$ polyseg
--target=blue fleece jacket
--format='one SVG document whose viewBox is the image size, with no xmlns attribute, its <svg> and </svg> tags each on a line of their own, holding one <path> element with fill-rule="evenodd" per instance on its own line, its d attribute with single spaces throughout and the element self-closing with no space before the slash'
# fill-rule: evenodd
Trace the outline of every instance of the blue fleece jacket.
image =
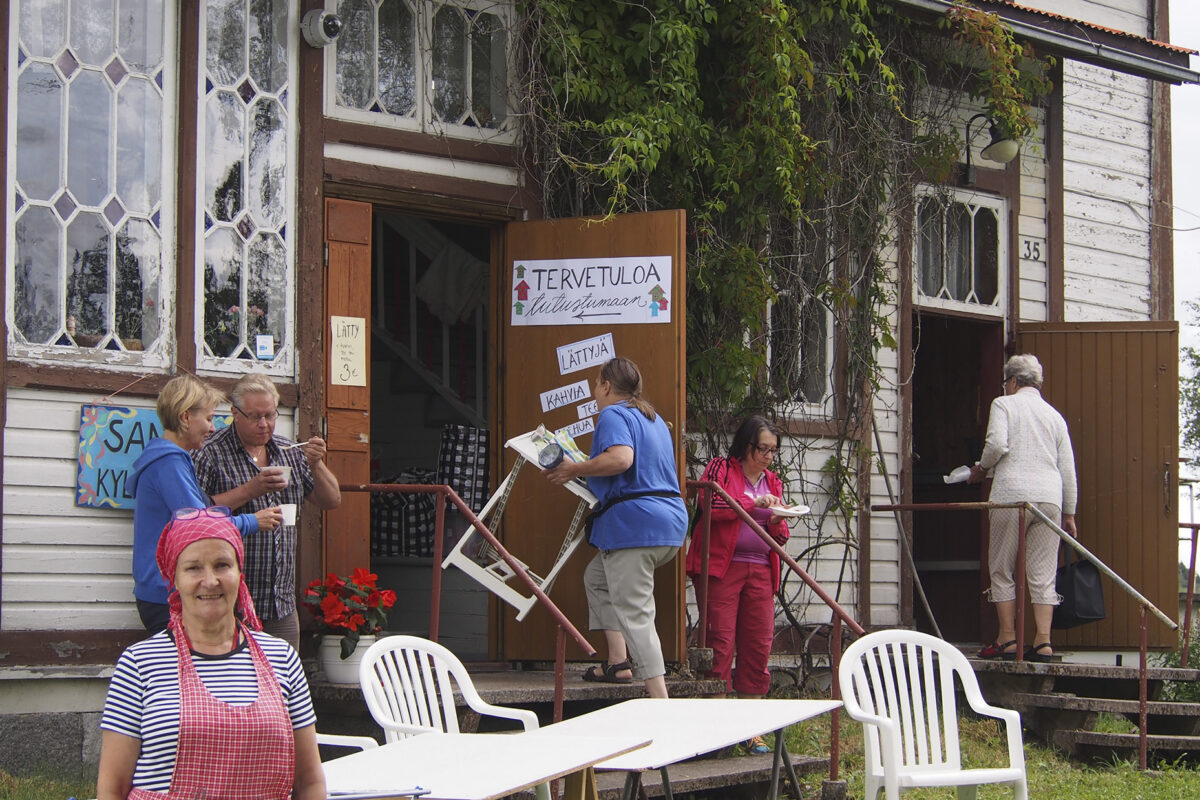
<svg viewBox="0 0 1200 800">
<path fill-rule="evenodd" d="M 134 597 L 143 601 L 163 604 L 167 603 L 167 588 L 156 562 L 156 551 L 160 536 L 176 509 L 192 507 L 202 508 L 210 505 L 211 501 L 198 484 L 191 457 L 185 450 L 164 438 L 155 438 L 149 442 L 135 463 L 127 485 L 135 498 L 133 556 Z M 243 536 L 258 531 L 257 519 L 252 513 L 234 516 L 233 521 Z"/>
</svg>

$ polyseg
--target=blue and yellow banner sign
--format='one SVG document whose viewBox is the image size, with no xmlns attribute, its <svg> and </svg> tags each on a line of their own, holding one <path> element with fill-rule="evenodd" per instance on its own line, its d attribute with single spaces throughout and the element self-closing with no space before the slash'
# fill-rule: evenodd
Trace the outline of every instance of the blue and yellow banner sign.
<svg viewBox="0 0 1200 800">
<path fill-rule="evenodd" d="M 162 426 L 155 409 L 94 405 L 82 405 L 81 410 L 80 439 L 77 478 L 76 505 L 99 508 L 120 509 L 134 509 L 134 499 L 127 487 L 127 481 L 132 471 L 134 462 L 150 441 L 161 436 Z M 218 415 L 213 421 L 219 430 L 230 423 L 231 417 Z"/>
</svg>

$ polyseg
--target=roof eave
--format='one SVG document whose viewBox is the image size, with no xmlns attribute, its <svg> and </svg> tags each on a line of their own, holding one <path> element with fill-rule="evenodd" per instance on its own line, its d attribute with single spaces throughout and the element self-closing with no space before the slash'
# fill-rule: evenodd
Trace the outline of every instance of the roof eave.
<svg viewBox="0 0 1200 800">
<path fill-rule="evenodd" d="M 1118 37 L 1097 32 L 1091 40 L 1047 26 L 1035 24 L 1005 12 L 1009 9 L 996 9 L 1017 37 L 1041 46 L 1049 53 L 1153 80 L 1177 84 L 1200 84 L 1200 72 L 1190 69 L 1188 53 L 1165 53 L 1161 56 L 1154 56 L 1123 45 Z M 941 15 L 955 4 L 949 0 L 890 0 L 898 6 Z"/>
</svg>

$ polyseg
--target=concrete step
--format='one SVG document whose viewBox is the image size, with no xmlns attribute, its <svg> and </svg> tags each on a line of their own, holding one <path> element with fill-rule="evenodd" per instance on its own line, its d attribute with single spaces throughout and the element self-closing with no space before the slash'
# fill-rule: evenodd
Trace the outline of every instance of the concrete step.
<svg viewBox="0 0 1200 800">
<path fill-rule="evenodd" d="M 1012 706 L 1022 713 L 1028 727 L 1033 730 L 1042 732 L 1045 738 L 1052 738 L 1046 731 L 1090 727 L 1095 724 L 1094 716 L 1101 712 L 1122 716 L 1135 726 L 1140 725 L 1138 700 L 1088 697 L 1062 692 L 1046 694 L 1018 693 L 1011 696 Z M 1200 735 L 1200 703 L 1147 701 L 1147 730 L 1149 734 L 1172 736 L 1187 736 Z"/>
<path fill-rule="evenodd" d="M 1136 757 L 1139 746 L 1138 733 L 1104 733 L 1082 730 L 1061 730 L 1054 735 L 1054 744 L 1079 760 L 1109 761 L 1114 757 L 1123 758 Z M 1160 757 L 1171 758 L 1173 754 L 1200 754 L 1200 736 L 1147 735 L 1147 750 Z"/>
<path fill-rule="evenodd" d="M 1084 697 L 1065 693 L 1039 694 L 1019 693 L 1012 696 L 1015 708 L 1032 707 L 1073 710 L 1087 710 L 1125 715 L 1139 713 L 1139 702 L 1135 700 L 1124 700 L 1105 698 Z M 1200 718 L 1200 703 L 1171 702 L 1167 701 L 1148 701 L 1147 710 L 1149 714 L 1159 716 L 1179 716 Z"/>
<path fill-rule="evenodd" d="M 976 674 L 1026 675 L 1113 680 L 1138 680 L 1137 666 L 1125 666 L 1085 664 L 1057 661 L 1045 663 L 1023 661 L 1015 662 L 970 658 L 971 665 Z M 1149 667 L 1147 671 L 1148 681 L 1200 681 L 1200 669 L 1187 669 L 1163 667 Z"/>
</svg>

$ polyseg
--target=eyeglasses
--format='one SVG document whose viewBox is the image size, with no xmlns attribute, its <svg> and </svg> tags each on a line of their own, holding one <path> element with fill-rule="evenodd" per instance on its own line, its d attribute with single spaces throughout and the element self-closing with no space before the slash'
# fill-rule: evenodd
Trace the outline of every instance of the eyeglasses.
<svg viewBox="0 0 1200 800">
<path fill-rule="evenodd" d="M 264 421 L 271 423 L 275 422 L 278 416 L 278 410 L 262 414 L 249 414 L 238 406 L 234 405 L 232 407 L 240 413 L 244 417 L 252 422 L 257 423 Z"/>
<path fill-rule="evenodd" d="M 765 456 L 778 454 L 780 451 L 780 447 L 771 447 L 755 444 L 754 447 L 758 453 Z"/>
<path fill-rule="evenodd" d="M 173 520 L 184 520 L 193 519 L 203 516 L 215 518 L 228 518 L 232 516 L 231 508 L 227 506 L 212 506 L 207 508 L 186 507 L 175 510 L 173 514 Z"/>
</svg>

